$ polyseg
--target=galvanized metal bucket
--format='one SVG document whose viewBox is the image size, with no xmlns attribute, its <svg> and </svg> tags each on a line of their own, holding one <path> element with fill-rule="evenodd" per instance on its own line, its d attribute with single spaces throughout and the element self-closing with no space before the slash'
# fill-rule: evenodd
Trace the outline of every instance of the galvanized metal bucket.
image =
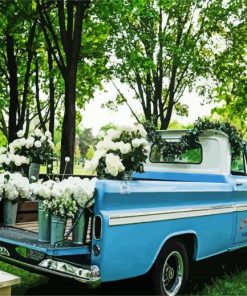
<svg viewBox="0 0 247 296">
<path fill-rule="evenodd" d="M 66 220 L 59 217 L 55 215 L 52 215 L 51 220 L 51 243 L 54 244 L 57 242 L 62 241 L 64 238 L 65 229 L 66 225 Z"/>
<path fill-rule="evenodd" d="M 17 210 L 18 206 L 18 202 L 13 203 L 9 200 L 8 199 L 4 199 L 3 208 L 3 213 L 4 223 L 5 225 L 14 226 L 16 224 Z"/>
<path fill-rule="evenodd" d="M 72 240 L 73 244 L 80 244 L 80 245 L 84 243 L 85 234 L 86 230 L 86 219 L 85 212 L 83 212 L 78 221 L 78 217 L 80 213 L 80 211 L 78 211 L 75 215 L 72 222 L 75 223 L 77 220 L 77 222 L 73 230 L 72 235 Z"/>
<path fill-rule="evenodd" d="M 38 239 L 41 243 L 42 242 L 50 243 L 51 237 L 51 216 L 50 211 L 49 211 L 44 208 L 43 202 L 44 201 L 40 200 L 38 202 L 38 220 L 39 226 Z"/>
<path fill-rule="evenodd" d="M 40 164 L 36 163 L 31 163 L 29 167 L 28 175 L 29 181 L 30 183 L 37 182 L 39 178 Z"/>
</svg>

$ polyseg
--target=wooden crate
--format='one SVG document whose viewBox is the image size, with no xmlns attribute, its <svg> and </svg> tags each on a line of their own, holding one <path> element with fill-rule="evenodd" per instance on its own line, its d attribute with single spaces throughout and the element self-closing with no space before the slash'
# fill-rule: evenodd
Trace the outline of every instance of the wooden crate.
<svg viewBox="0 0 247 296">
<path fill-rule="evenodd" d="M 25 202 L 19 202 L 18 207 L 17 219 L 17 223 L 37 221 L 38 217 L 38 203 L 34 201 L 27 201 Z"/>
</svg>

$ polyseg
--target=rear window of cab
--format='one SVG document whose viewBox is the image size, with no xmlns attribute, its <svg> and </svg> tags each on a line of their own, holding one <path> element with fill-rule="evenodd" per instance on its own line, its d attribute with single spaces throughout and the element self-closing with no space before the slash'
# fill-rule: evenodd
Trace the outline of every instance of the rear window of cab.
<svg viewBox="0 0 247 296">
<path fill-rule="evenodd" d="M 155 163 L 176 163 L 195 164 L 200 164 L 202 161 L 202 148 L 201 146 L 198 142 L 194 147 L 187 150 L 179 156 L 166 156 L 161 153 L 162 152 L 157 149 L 157 146 L 153 145 L 151 148 L 150 157 L 150 162 Z M 176 142 L 174 142 L 175 146 Z"/>
</svg>

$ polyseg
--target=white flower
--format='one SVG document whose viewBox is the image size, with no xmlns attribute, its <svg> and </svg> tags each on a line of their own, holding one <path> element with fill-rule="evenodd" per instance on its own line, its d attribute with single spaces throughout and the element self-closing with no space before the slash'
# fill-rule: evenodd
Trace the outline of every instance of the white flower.
<svg viewBox="0 0 247 296">
<path fill-rule="evenodd" d="M 0 154 L 2 154 L 6 153 L 7 149 L 5 147 L 1 147 L 0 150 Z"/>
<path fill-rule="evenodd" d="M 48 140 L 49 147 L 53 150 L 55 147 L 54 143 L 50 140 Z"/>
<path fill-rule="evenodd" d="M 33 147 L 35 139 L 33 137 L 29 137 L 26 141 L 26 146 L 25 144 L 26 148 L 30 148 Z"/>
<path fill-rule="evenodd" d="M 116 175 L 120 172 L 123 172 L 125 168 L 122 163 L 120 157 L 111 153 L 107 154 L 106 154 L 105 160 L 106 166 L 106 173 L 108 173 L 113 176 L 118 176 Z"/>
<path fill-rule="evenodd" d="M 35 136 L 38 137 L 42 137 L 43 135 L 42 131 L 40 129 L 36 129 L 34 132 Z"/>
<path fill-rule="evenodd" d="M 117 148 L 121 151 L 122 154 L 126 154 L 130 152 L 131 150 L 131 145 L 129 143 L 125 143 L 121 141 L 122 142 L 117 142 L 116 144 Z"/>
<path fill-rule="evenodd" d="M 139 124 L 137 128 L 138 128 L 138 132 L 139 131 L 141 136 L 144 138 L 147 136 L 147 133 L 144 127 L 142 126 L 144 125 Z"/>
<path fill-rule="evenodd" d="M 30 196 L 30 186 L 29 182 L 27 178 L 18 173 L 11 174 L 9 173 L 3 173 L 0 179 L 4 178 L 3 193 L 4 191 L 4 198 L 6 198 L 13 201 L 17 199 L 17 198 L 28 199 Z"/>
<path fill-rule="evenodd" d="M 34 142 L 34 146 L 37 148 L 40 148 L 42 145 L 41 141 L 38 140 Z"/>
<path fill-rule="evenodd" d="M 117 130 L 111 129 L 107 131 L 107 136 L 112 140 L 117 139 L 119 138 L 121 134 L 121 130 Z"/>
<path fill-rule="evenodd" d="M 24 137 L 24 133 L 25 134 L 23 130 L 19 130 L 17 133 L 18 138 L 20 138 Z"/>
<path fill-rule="evenodd" d="M 105 132 L 103 131 L 99 131 L 97 135 L 97 138 L 104 138 L 105 134 Z"/>
<path fill-rule="evenodd" d="M 97 168 L 99 164 L 99 158 L 97 157 L 92 158 L 94 159 L 88 160 L 85 161 L 84 170 L 88 172 L 94 172 Z"/>
<path fill-rule="evenodd" d="M 51 132 L 47 130 L 45 133 L 45 136 L 50 139 L 52 138 L 52 136 Z"/>
<path fill-rule="evenodd" d="M 51 166 L 53 165 L 49 164 L 47 166 L 49 169 L 53 167 Z"/>
<path fill-rule="evenodd" d="M 5 193 L 5 194 L 7 198 L 8 199 L 12 201 L 17 199 L 19 195 L 18 191 L 17 191 L 15 186 L 13 186 L 15 185 L 11 183 L 7 183 L 7 185 L 6 183 L 4 187 Z"/>
<path fill-rule="evenodd" d="M 43 144 L 44 141 L 46 141 L 46 136 L 42 135 L 40 139 L 40 140 Z"/>
<path fill-rule="evenodd" d="M 148 144 L 147 140 L 143 138 L 140 139 L 136 138 L 137 139 L 133 139 L 132 142 L 132 146 L 135 148 L 142 146 L 147 146 Z"/>
<path fill-rule="evenodd" d="M 65 161 L 67 164 L 70 160 L 70 157 L 65 157 Z"/>
<path fill-rule="evenodd" d="M 14 162 L 16 166 L 21 166 L 22 164 L 22 158 L 17 155 L 15 156 L 18 156 L 14 158 L 13 161 Z"/>
<path fill-rule="evenodd" d="M 1 164 L 5 163 L 6 157 L 6 155 L 2 154 L 0 156 L 0 164 Z"/>
<path fill-rule="evenodd" d="M 96 149 L 99 150 L 104 150 L 106 151 L 113 150 L 113 151 L 117 149 L 116 145 L 115 144 L 110 138 L 106 138 L 102 141 L 98 142 L 97 146 L 96 144 Z"/>
</svg>

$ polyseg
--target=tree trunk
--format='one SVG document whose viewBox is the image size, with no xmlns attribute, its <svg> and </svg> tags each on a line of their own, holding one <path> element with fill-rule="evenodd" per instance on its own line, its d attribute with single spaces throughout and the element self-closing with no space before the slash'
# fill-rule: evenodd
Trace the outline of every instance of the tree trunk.
<svg viewBox="0 0 247 296">
<path fill-rule="evenodd" d="M 9 110 L 8 135 L 8 139 L 9 143 L 16 139 L 17 135 L 17 121 L 18 99 L 18 84 L 17 71 L 17 67 L 16 58 L 14 52 L 14 43 L 13 36 L 12 36 L 7 33 L 6 36 L 7 58 L 7 65 L 9 73 L 9 77 L 10 99 Z"/>
<path fill-rule="evenodd" d="M 65 105 L 64 118 L 62 128 L 61 152 L 61 160 L 60 173 L 73 174 L 74 157 L 75 143 L 76 116 L 76 109 L 75 105 L 76 97 L 76 75 L 74 70 L 65 75 Z M 70 157 L 70 161 L 69 161 L 66 166 L 65 157 Z"/>
<path fill-rule="evenodd" d="M 53 72 L 53 63 L 52 54 L 48 49 L 48 60 L 50 77 L 49 80 L 49 104 L 50 112 L 49 127 L 49 131 L 50 131 L 52 135 L 52 139 L 54 140 L 54 135 L 55 117 L 55 101 L 54 97 L 55 93 L 54 79 L 52 75 L 53 75 L 52 70 Z"/>
</svg>

